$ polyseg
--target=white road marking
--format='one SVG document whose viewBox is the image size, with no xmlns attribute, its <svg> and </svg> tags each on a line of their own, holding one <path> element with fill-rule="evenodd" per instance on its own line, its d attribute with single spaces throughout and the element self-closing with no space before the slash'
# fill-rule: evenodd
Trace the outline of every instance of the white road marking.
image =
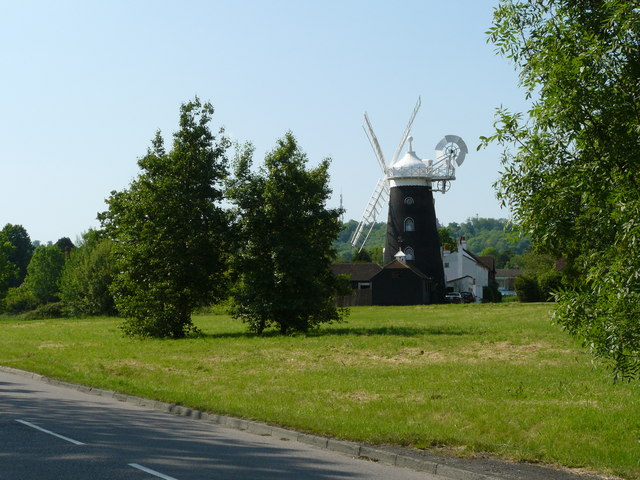
<svg viewBox="0 0 640 480">
<path fill-rule="evenodd" d="M 85 445 L 85 443 L 66 437 L 45 429 L 26 421 L 18 419 L 15 421 L 25 425 L 40 431 L 64 440 L 77 445 Z"/>
<path fill-rule="evenodd" d="M 178 480 L 173 477 L 168 476 L 161 473 L 148 468 L 147 468 L 135 463 L 132 463 L 127 465 L 150 474 L 156 476 L 165 480 Z"/>
</svg>

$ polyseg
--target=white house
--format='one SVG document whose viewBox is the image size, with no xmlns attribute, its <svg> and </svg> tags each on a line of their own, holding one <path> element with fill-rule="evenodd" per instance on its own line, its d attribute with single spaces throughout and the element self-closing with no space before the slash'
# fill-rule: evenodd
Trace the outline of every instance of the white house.
<svg viewBox="0 0 640 480">
<path fill-rule="evenodd" d="M 476 297 L 476 301 L 481 301 L 483 298 L 483 287 L 488 286 L 495 278 L 494 260 L 493 257 L 479 257 L 467 250 L 465 237 L 463 237 L 458 240 L 458 252 L 453 252 L 443 249 L 442 256 L 445 274 L 446 285 L 457 292 L 470 292 Z"/>
</svg>

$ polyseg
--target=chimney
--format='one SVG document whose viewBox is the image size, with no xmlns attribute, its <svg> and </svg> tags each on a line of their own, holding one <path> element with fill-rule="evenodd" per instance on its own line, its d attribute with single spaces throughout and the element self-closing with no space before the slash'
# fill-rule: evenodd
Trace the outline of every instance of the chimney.
<svg viewBox="0 0 640 480">
<path fill-rule="evenodd" d="M 466 240 L 464 236 L 459 238 L 458 245 L 458 254 L 457 263 L 458 277 L 461 278 L 464 276 L 464 262 L 465 256 L 464 251 L 466 248 Z"/>
</svg>

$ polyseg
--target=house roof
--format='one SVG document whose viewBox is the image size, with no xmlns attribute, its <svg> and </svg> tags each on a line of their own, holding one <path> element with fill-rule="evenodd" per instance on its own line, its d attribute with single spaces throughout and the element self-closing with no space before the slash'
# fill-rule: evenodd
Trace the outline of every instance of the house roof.
<svg viewBox="0 0 640 480">
<path fill-rule="evenodd" d="M 421 278 L 426 279 L 430 278 L 422 272 L 416 267 L 412 265 L 396 260 L 393 260 L 385 265 L 381 270 L 388 270 L 407 269 L 411 270 L 415 274 Z"/>
<path fill-rule="evenodd" d="M 482 263 L 489 268 L 490 272 L 495 270 L 495 258 L 492 256 L 477 256 L 477 259 Z"/>
<path fill-rule="evenodd" d="M 377 263 L 335 263 L 331 265 L 331 271 L 336 275 L 344 274 L 345 275 L 349 275 L 351 281 L 368 281 L 383 268 Z"/>
<path fill-rule="evenodd" d="M 477 263 L 484 267 L 490 271 L 493 271 L 495 268 L 495 259 L 491 256 L 478 256 L 466 249 L 463 249 L 463 252 L 467 254 Z"/>
<path fill-rule="evenodd" d="M 496 272 L 496 278 L 514 278 L 519 276 L 523 273 L 521 269 L 497 269 Z"/>
</svg>

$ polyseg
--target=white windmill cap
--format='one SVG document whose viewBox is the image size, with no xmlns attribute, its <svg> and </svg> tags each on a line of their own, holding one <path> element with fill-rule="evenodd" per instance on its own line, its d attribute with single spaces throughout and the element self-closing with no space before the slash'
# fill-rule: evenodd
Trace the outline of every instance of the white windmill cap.
<svg viewBox="0 0 640 480">
<path fill-rule="evenodd" d="M 403 157 L 390 166 L 390 175 L 397 178 L 422 176 L 426 175 L 425 165 L 413 150 L 411 145 L 413 138 L 409 136 L 409 149 Z"/>
</svg>

